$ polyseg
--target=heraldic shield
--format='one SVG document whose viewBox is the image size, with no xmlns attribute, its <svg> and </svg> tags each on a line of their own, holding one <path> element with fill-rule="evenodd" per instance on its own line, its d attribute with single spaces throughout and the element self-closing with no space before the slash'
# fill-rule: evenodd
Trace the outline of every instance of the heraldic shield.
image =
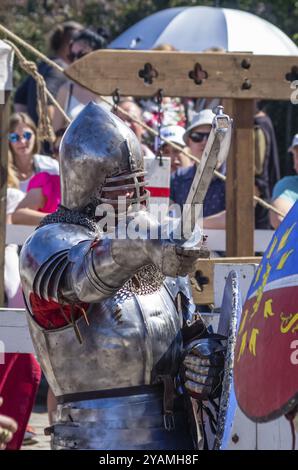
<svg viewBox="0 0 298 470">
<path fill-rule="evenodd" d="M 246 416 L 256 422 L 266 422 L 277 418 L 294 410 L 298 402 L 298 227 L 298 202 L 293 207 L 274 234 L 252 281 L 243 309 L 242 317 L 237 338 L 235 354 L 235 390 L 239 406 Z"/>
<path fill-rule="evenodd" d="M 218 336 L 227 338 L 227 347 L 225 355 L 225 362 L 222 381 L 222 392 L 220 398 L 207 400 L 202 402 L 200 407 L 200 412 L 198 415 L 197 424 L 201 430 L 202 439 L 199 443 L 199 448 L 218 450 L 225 450 L 228 444 L 237 405 L 234 390 L 233 372 L 234 362 L 234 355 L 238 325 L 242 307 L 238 276 L 236 272 L 232 270 L 229 275 L 226 281 L 217 332 Z"/>
</svg>

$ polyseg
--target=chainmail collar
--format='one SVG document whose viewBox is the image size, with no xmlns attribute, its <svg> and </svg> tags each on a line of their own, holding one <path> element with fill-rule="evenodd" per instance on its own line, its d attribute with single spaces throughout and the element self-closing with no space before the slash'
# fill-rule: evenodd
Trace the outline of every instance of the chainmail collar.
<svg viewBox="0 0 298 470">
<path fill-rule="evenodd" d="M 116 296 L 120 300 L 124 300 L 124 298 L 130 297 L 132 294 L 141 295 L 151 294 L 156 292 L 159 290 L 165 279 L 165 277 L 158 268 L 154 265 L 151 264 L 141 267 L 134 276 L 127 281 L 121 289 L 117 292 Z"/>
<path fill-rule="evenodd" d="M 87 214 L 74 209 L 69 209 L 65 207 L 60 205 L 56 211 L 44 217 L 39 224 L 37 228 L 50 224 L 57 223 L 61 223 L 74 224 L 78 225 L 83 226 L 94 232 L 98 232 L 98 228 L 96 223 L 95 218 L 88 216 Z"/>
</svg>

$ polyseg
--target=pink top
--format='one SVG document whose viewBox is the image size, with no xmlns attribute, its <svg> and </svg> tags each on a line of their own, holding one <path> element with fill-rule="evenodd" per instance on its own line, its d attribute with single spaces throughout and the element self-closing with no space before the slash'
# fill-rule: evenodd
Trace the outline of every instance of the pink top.
<svg viewBox="0 0 298 470">
<path fill-rule="evenodd" d="M 44 206 L 38 209 L 40 212 L 49 213 L 55 212 L 61 200 L 60 181 L 59 175 L 56 175 L 45 172 L 40 172 L 33 176 L 29 182 L 27 192 L 34 188 L 41 188 L 43 194 L 46 200 Z"/>
</svg>

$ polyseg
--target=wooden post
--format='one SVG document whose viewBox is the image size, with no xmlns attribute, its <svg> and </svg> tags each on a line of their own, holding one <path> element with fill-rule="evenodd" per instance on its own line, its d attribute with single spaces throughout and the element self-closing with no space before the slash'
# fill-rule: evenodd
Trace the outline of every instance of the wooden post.
<svg viewBox="0 0 298 470">
<path fill-rule="evenodd" d="M 227 212 L 226 226 L 227 230 L 227 244 L 226 248 L 227 256 L 233 257 L 250 256 L 254 256 L 254 206 L 253 202 L 254 186 L 254 151 L 253 130 L 254 100 L 242 100 L 236 99 L 231 101 L 231 110 L 227 111 L 234 120 L 235 125 L 230 153 L 227 164 L 226 204 Z"/>
<path fill-rule="evenodd" d="M 8 124 L 9 102 L 10 92 L 8 91 L 3 92 L 4 98 L 4 103 L 0 105 L 0 228 L 1 226 L 0 235 L 0 306 L 4 306 L 4 260 L 5 250 L 6 228 L 6 202 L 7 180 L 7 175 L 8 145 L 5 133 Z"/>
</svg>

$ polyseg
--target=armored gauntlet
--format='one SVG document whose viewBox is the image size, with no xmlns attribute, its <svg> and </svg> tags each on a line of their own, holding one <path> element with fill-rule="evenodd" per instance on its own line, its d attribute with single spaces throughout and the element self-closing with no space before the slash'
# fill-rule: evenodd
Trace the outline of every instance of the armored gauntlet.
<svg viewBox="0 0 298 470">
<path fill-rule="evenodd" d="M 225 353 L 226 348 L 223 337 L 219 335 L 213 334 L 208 337 L 196 340 L 188 345 L 186 351 L 182 366 L 182 376 L 185 388 L 191 397 L 201 400 L 212 398 L 217 398 L 221 393 L 221 385 L 223 373 Z"/>
</svg>

